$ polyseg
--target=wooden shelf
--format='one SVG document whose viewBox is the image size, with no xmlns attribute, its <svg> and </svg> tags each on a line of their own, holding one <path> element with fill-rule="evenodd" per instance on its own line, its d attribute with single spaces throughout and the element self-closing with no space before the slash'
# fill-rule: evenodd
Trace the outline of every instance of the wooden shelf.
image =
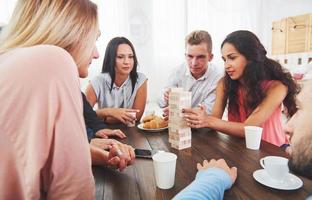
<svg viewBox="0 0 312 200">
<path fill-rule="evenodd" d="M 286 19 L 282 19 L 281 21 L 277 21 L 273 22 L 272 35 L 272 53 L 273 55 L 284 54 L 286 53 Z"/>
<path fill-rule="evenodd" d="M 308 44 L 309 36 L 309 31 L 308 33 L 310 22 L 310 14 L 305 14 L 307 15 L 303 15 L 292 17 L 287 18 L 287 26 L 286 53 L 290 53 L 307 52 L 309 49 L 309 42 Z"/>
<path fill-rule="evenodd" d="M 278 21 L 274 21 L 272 24 L 272 55 L 277 55 L 293 53 L 307 52 L 312 51 L 312 14 L 307 14 L 285 18 Z"/>
</svg>

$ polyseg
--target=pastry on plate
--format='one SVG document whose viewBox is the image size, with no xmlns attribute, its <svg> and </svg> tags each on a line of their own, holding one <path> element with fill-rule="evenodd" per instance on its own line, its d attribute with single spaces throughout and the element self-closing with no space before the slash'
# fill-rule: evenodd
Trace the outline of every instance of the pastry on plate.
<svg viewBox="0 0 312 200">
<path fill-rule="evenodd" d="M 156 129 L 163 128 L 168 126 L 168 121 L 165 120 L 161 117 L 154 115 L 149 115 L 143 118 L 143 120 L 144 124 L 143 122 L 143 128 L 148 129 Z"/>
</svg>

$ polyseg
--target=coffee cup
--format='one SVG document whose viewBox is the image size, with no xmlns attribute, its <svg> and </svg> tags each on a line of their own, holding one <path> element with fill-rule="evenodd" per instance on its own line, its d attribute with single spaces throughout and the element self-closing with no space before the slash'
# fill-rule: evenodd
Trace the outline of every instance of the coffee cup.
<svg viewBox="0 0 312 200">
<path fill-rule="evenodd" d="M 158 152 L 152 156 L 154 169 L 154 173 L 157 187 L 161 188 L 162 189 L 168 189 L 173 187 L 174 185 L 175 177 L 176 161 L 177 157 L 174 153 L 166 152 Z"/>
<path fill-rule="evenodd" d="M 127 126 L 130 127 L 134 127 L 135 125 L 135 120 L 127 122 Z M 136 113 L 138 112 L 133 111 L 132 112 L 128 112 L 129 114 L 135 118 L 136 118 Z"/>
<path fill-rule="evenodd" d="M 289 173 L 288 163 L 288 159 L 283 157 L 275 156 L 268 156 L 260 159 L 260 164 L 265 170 L 271 179 L 275 181 L 283 181 L 286 176 L 287 178 L 287 174 Z"/>
<path fill-rule="evenodd" d="M 262 128 L 257 126 L 246 126 L 244 127 L 245 133 L 246 148 L 250 149 L 257 150 L 260 148 L 261 139 L 262 135 Z"/>
</svg>

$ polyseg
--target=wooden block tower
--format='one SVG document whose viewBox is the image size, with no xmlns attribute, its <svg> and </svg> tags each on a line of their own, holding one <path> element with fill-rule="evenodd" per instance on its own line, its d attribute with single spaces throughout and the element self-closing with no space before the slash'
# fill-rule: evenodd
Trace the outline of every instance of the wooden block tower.
<svg viewBox="0 0 312 200">
<path fill-rule="evenodd" d="M 179 150 L 191 147 L 191 128 L 187 126 L 185 119 L 183 117 L 182 109 L 185 108 L 190 108 L 191 106 L 191 92 L 185 91 L 181 88 L 171 88 L 169 94 L 169 142 L 171 145 L 171 147 Z"/>
</svg>

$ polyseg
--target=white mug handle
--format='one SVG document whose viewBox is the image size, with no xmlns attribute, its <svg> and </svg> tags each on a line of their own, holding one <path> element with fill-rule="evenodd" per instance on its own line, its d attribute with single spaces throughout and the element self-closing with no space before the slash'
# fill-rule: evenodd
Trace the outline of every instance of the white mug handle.
<svg viewBox="0 0 312 200">
<path fill-rule="evenodd" d="M 265 167 L 264 158 L 261 158 L 260 160 L 260 164 L 263 169 L 265 169 Z"/>
</svg>

